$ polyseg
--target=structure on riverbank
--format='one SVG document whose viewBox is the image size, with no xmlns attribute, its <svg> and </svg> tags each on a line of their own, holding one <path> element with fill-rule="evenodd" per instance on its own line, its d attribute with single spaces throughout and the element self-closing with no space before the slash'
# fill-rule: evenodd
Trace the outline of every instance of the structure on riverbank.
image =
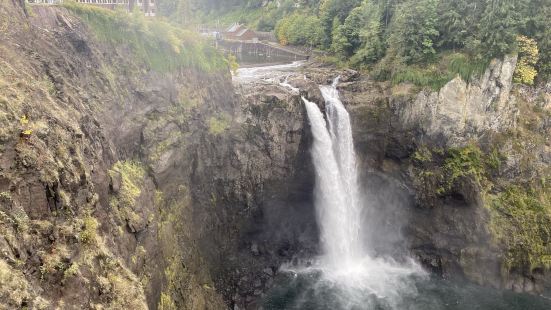
<svg viewBox="0 0 551 310">
<path fill-rule="evenodd" d="M 110 9 L 122 8 L 128 11 L 132 11 L 136 8 L 143 12 L 144 12 L 145 16 L 156 16 L 156 0 L 75 0 L 79 3 L 87 4 Z M 63 0 L 26 0 L 30 4 L 45 4 L 50 5 L 59 4 L 63 3 Z"/>
<path fill-rule="evenodd" d="M 276 43 L 274 33 L 266 32 L 257 32 L 246 27 L 238 23 L 234 23 L 223 31 L 205 26 L 199 26 L 197 30 L 205 36 L 213 38 L 216 47 L 227 53 L 238 55 L 248 55 L 258 57 L 263 57 L 270 58 L 274 57 L 281 58 L 286 58 L 289 60 L 304 60 L 309 58 L 309 54 L 302 51 L 293 50 L 282 46 Z"/>
<path fill-rule="evenodd" d="M 259 39 L 255 31 L 245 27 L 241 24 L 235 23 L 229 27 L 221 33 L 221 37 L 225 40 L 239 41 L 246 42 L 258 42 Z"/>
<path fill-rule="evenodd" d="M 216 43 L 217 48 L 218 48 L 226 53 L 230 53 L 236 55 L 247 55 L 271 58 L 285 58 L 288 60 L 307 60 L 310 55 L 287 49 L 281 46 L 268 44 L 262 42 L 227 40 L 217 40 Z"/>
</svg>

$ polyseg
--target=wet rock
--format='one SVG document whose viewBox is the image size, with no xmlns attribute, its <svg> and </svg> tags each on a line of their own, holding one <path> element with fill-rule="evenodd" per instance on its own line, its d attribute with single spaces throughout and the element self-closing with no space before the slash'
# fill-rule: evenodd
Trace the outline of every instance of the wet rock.
<svg viewBox="0 0 551 310">
<path fill-rule="evenodd" d="M 257 243 L 253 243 L 251 246 L 251 253 L 256 256 L 260 255 L 259 247 Z"/>
<path fill-rule="evenodd" d="M 359 72 L 349 69 L 345 69 L 340 75 L 340 81 L 343 82 L 351 82 L 357 80 L 360 76 Z"/>
<path fill-rule="evenodd" d="M 274 282 L 273 278 L 269 278 L 266 282 L 264 286 L 267 289 L 272 287 Z"/>
<path fill-rule="evenodd" d="M 122 179 L 121 173 L 113 171 L 110 175 L 110 188 L 114 194 L 118 194 L 120 190 Z"/>
<path fill-rule="evenodd" d="M 288 83 L 293 86 L 300 90 L 300 95 L 313 102 L 314 102 L 320 106 L 320 109 L 324 110 L 325 102 L 322 95 L 318 84 L 311 80 L 298 77 L 293 78 L 289 79 Z"/>
<path fill-rule="evenodd" d="M 272 269 L 273 268 L 265 268 L 264 270 L 263 268 L 263 273 L 271 277 L 275 274 L 274 273 Z"/>
<path fill-rule="evenodd" d="M 258 288 L 262 287 L 262 281 L 260 279 L 256 279 L 258 280 L 255 280 L 254 285 L 255 288 Z"/>
</svg>

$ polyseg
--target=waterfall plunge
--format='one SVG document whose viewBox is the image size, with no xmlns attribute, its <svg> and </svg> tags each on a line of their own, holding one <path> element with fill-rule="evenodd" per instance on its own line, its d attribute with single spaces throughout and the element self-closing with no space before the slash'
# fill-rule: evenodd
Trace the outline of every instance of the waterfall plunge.
<svg viewBox="0 0 551 310">
<path fill-rule="evenodd" d="M 322 243 L 325 263 L 336 266 L 348 265 L 360 258 L 362 253 L 360 239 L 360 209 L 358 203 L 357 173 L 349 115 L 339 99 L 336 87 L 336 80 L 333 86 L 321 86 L 320 89 L 326 102 L 328 129 L 323 115 L 317 105 L 304 99 L 315 142 L 312 147 L 312 157 L 316 173 L 315 202 L 320 226 Z"/>
<path fill-rule="evenodd" d="M 349 114 L 340 100 L 337 88 L 338 77 L 331 86 L 319 86 L 326 103 L 327 122 L 316 104 L 303 98 L 309 119 L 314 140 L 311 151 L 316 177 L 315 194 L 315 203 L 320 231 L 323 254 L 318 263 L 310 269 L 320 270 L 325 280 L 338 286 L 344 292 L 342 308 L 352 308 L 366 303 L 365 296 L 372 295 L 385 300 L 392 309 L 399 302 L 401 295 L 415 293 L 415 287 L 409 279 L 410 275 L 424 275 L 422 269 L 412 261 L 398 263 L 390 258 L 374 258 L 369 256 L 363 247 L 362 239 L 360 234 L 362 222 L 361 215 L 362 203 L 359 195 L 358 176 Z"/>
</svg>

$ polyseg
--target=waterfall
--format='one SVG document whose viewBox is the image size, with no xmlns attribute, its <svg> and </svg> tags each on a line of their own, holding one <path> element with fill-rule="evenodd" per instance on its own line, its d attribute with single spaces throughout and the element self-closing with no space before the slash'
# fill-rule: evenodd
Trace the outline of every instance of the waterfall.
<svg viewBox="0 0 551 310">
<path fill-rule="evenodd" d="M 358 203 L 357 170 L 349 115 L 339 98 L 338 92 L 336 88 L 337 79 L 332 86 L 321 86 L 320 89 L 326 102 L 327 120 L 327 126 L 323 115 L 317 105 L 303 98 L 311 125 L 314 142 L 312 148 L 312 154 L 316 175 L 315 201 L 320 228 L 322 247 L 324 251 L 324 258 L 329 264 L 340 265 L 351 263 L 362 256 L 360 238 L 360 209 Z"/>
<path fill-rule="evenodd" d="M 360 233 L 362 222 L 361 214 L 362 202 L 359 195 L 358 174 L 349 114 L 340 99 L 337 88 L 338 78 L 329 86 L 319 86 L 326 105 L 326 119 L 316 104 L 303 97 L 313 137 L 311 152 L 315 173 L 314 203 L 316 210 L 323 254 L 313 268 L 322 271 L 324 279 L 336 284 L 343 292 L 343 308 L 355 307 L 366 303 L 362 296 L 374 296 L 385 299 L 391 308 L 395 308 L 404 293 L 415 293 L 415 288 L 408 279 L 411 275 L 421 275 L 425 272 L 411 260 L 399 263 L 390 258 L 370 257 L 364 247 Z"/>
</svg>

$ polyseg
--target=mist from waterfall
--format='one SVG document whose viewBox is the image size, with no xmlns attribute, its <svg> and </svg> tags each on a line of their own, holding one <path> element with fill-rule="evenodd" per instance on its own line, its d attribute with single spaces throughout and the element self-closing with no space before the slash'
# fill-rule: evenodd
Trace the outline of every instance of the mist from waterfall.
<svg viewBox="0 0 551 310">
<path fill-rule="evenodd" d="M 336 308 L 351 309 L 362 306 L 362 309 L 372 303 L 381 306 L 381 300 L 386 308 L 395 308 L 400 304 L 401 296 L 415 294 L 415 287 L 409 278 L 413 275 L 424 275 L 422 269 L 411 260 L 399 263 L 390 258 L 380 257 L 370 257 L 361 234 L 362 217 L 361 212 L 364 205 L 360 198 L 360 188 L 358 182 L 358 173 L 349 114 L 340 100 L 337 88 L 338 77 L 331 86 L 319 86 L 325 101 L 326 119 L 316 104 L 303 98 L 310 124 L 313 138 L 311 153 L 316 176 L 314 194 L 315 204 L 323 254 L 313 265 L 305 268 L 294 268 L 295 272 L 310 272 L 314 270 L 321 272 L 321 279 L 317 285 L 325 288 L 329 285 L 333 290 L 339 292 L 336 297 L 340 300 Z"/>
</svg>

